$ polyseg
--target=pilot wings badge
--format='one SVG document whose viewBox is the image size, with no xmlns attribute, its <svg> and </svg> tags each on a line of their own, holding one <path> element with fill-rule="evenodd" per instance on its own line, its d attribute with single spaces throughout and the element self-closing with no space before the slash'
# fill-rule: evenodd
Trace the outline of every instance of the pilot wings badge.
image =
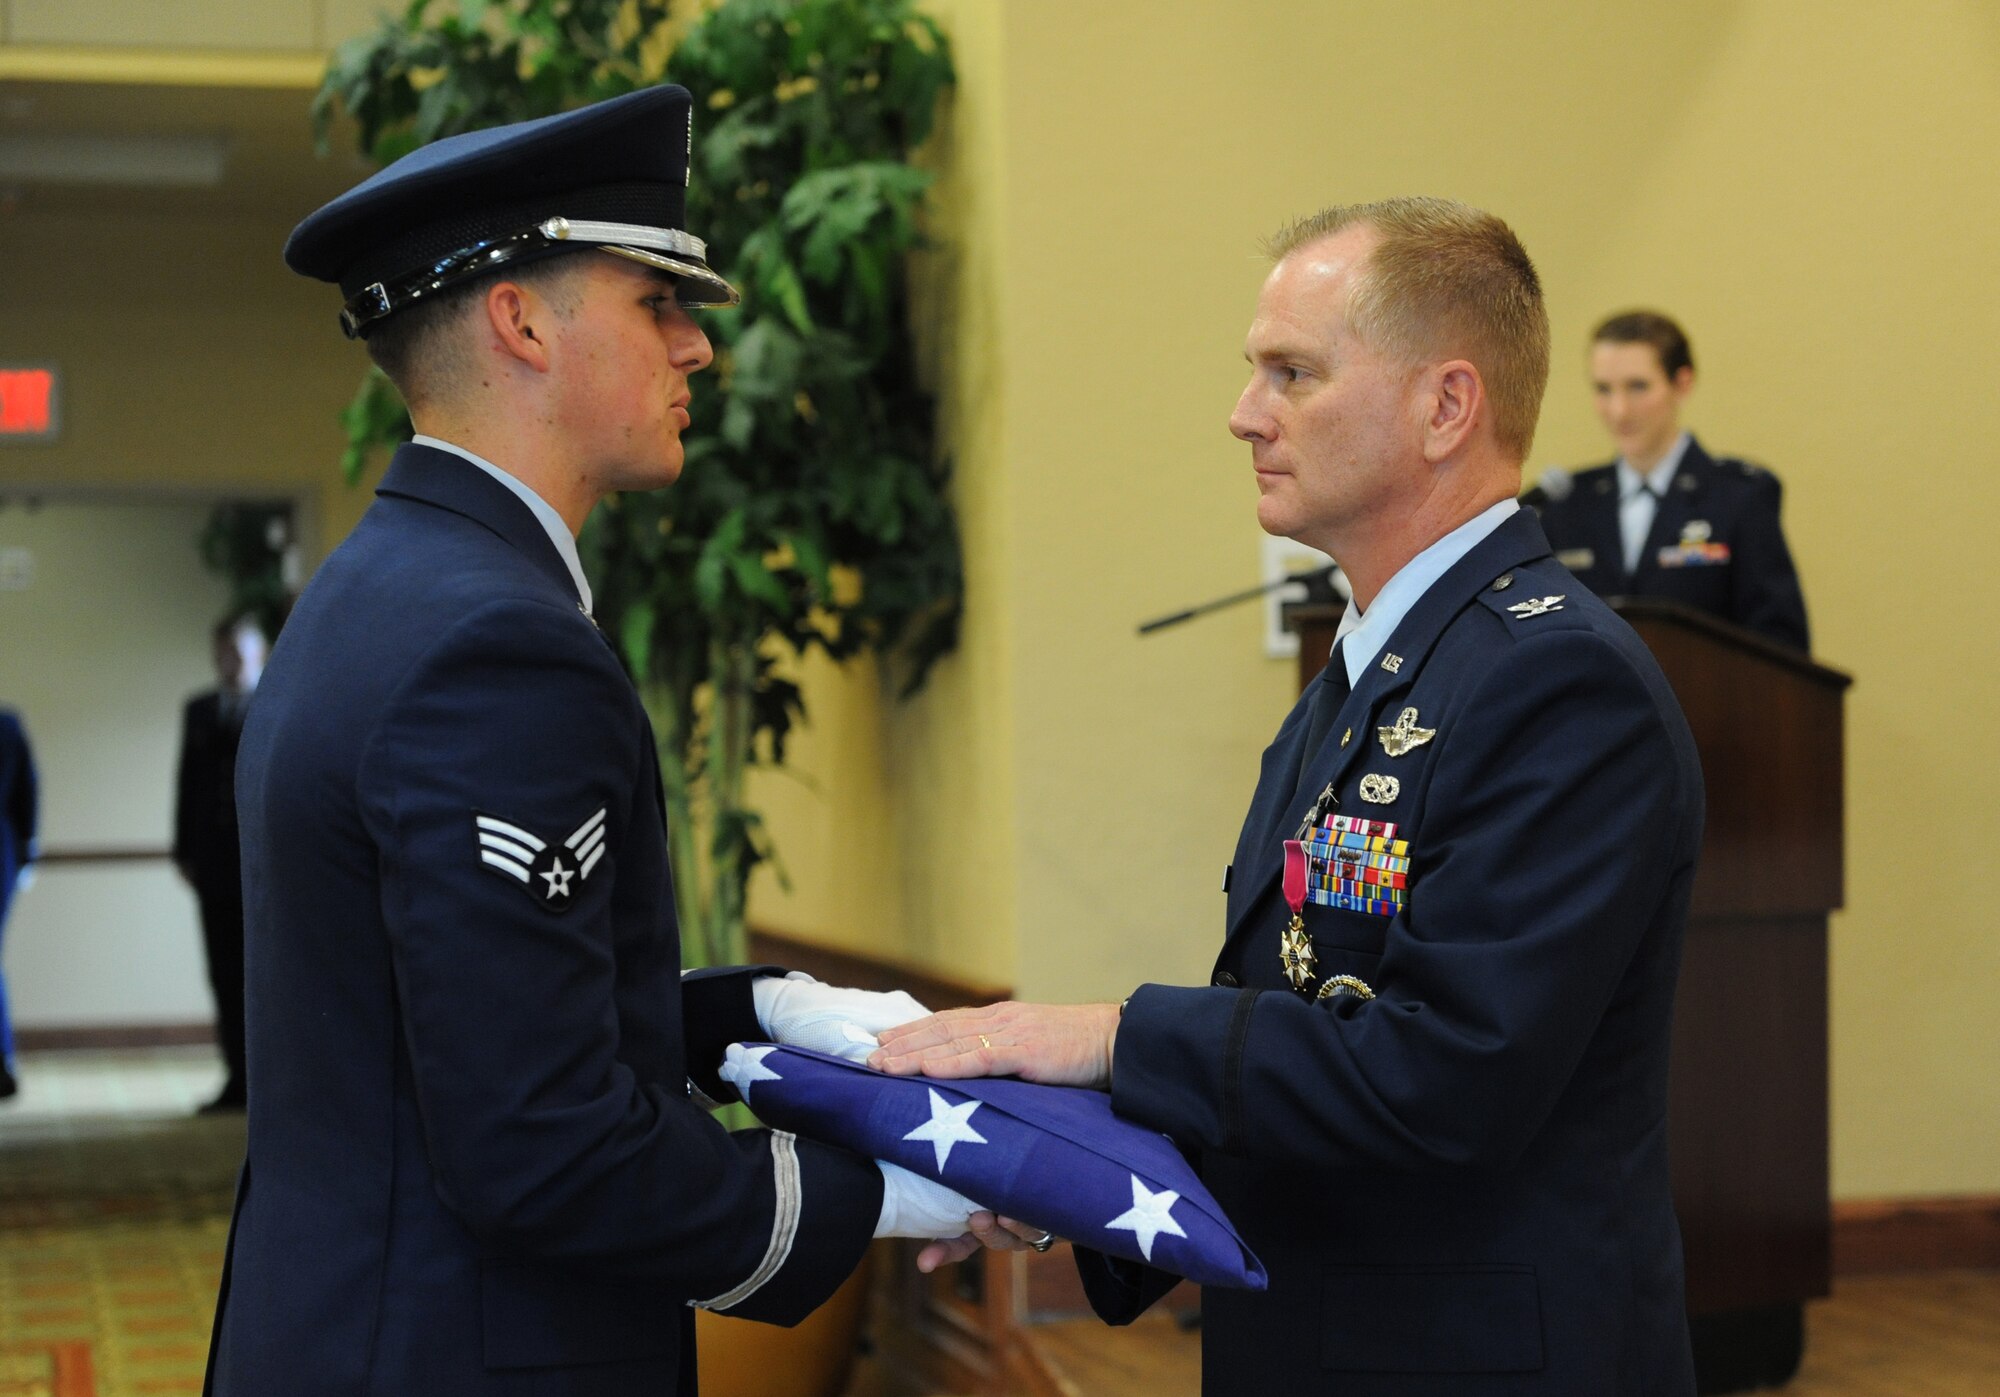
<svg viewBox="0 0 2000 1397">
<path fill-rule="evenodd" d="M 600 808 L 558 844 L 552 845 L 514 823 L 475 811 L 474 818 L 480 861 L 496 873 L 521 883 L 537 904 L 555 913 L 566 909 L 580 892 L 580 884 L 590 876 L 606 852 L 606 808 Z"/>
</svg>

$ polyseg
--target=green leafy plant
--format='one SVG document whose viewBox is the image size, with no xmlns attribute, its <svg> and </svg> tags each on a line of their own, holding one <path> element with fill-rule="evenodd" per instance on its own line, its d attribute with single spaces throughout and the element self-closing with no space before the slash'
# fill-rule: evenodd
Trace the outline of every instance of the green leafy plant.
<svg viewBox="0 0 2000 1397">
<path fill-rule="evenodd" d="M 205 521 L 197 545 L 205 567 L 224 578 L 229 586 L 228 616 L 253 618 L 266 636 L 275 638 L 293 599 L 285 562 L 293 541 L 293 507 L 287 502 L 229 501 L 215 505 Z"/>
<path fill-rule="evenodd" d="M 786 738 L 804 708 L 783 661 L 817 648 L 836 661 L 878 654 L 906 696 L 956 642 L 963 582 L 957 529 L 935 440 L 933 401 L 916 377 L 905 271 L 932 176 L 911 163 L 954 76 L 944 35 L 907 0 L 725 0 L 680 17 L 662 0 L 413 0 L 403 14 L 337 51 L 313 108 L 323 142 L 337 107 L 355 117 L 363 151 L 383 162 L 448 134 L 552 113 L 665 80 L 688 87 L 696 101 L 688 224 L 744 298 L 741 308 L 703 315 L 718 360 L 697 384 L 684 475 L 670 491 L 615 497 L 593 516 L 582 541 L 602 626 L 615 638 L 653 717 L 661 759 L 681 921 L 691 960 L 717 964 L 744 959 L 743 902 L 752 869 L 774 852 L 759 814 L 744 803 L 744 772 L 756 762 L 783 763 Z M 387 381 L 371 373 L 345 415 L 350 480 L 381 447 L 408 437 L 409 422 Z"/>
</svg>

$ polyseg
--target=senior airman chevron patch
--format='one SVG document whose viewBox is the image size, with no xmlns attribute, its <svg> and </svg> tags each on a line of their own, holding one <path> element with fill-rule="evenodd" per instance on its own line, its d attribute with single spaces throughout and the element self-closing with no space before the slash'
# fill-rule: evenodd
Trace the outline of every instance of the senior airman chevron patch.
<svg viewBox="0 0 2000 1397">
<path fill-rule="evenodd" d="M 538 904 L 552 911 L 566 910 L 576 895 L 576 885 L 588 878 L 606 852 L 606 808 L 600 808 L 555 847 L 517 824 L 475 811 L 474 820 L 481 863 L 498 873 L 521 883 Z"/>
</svg>

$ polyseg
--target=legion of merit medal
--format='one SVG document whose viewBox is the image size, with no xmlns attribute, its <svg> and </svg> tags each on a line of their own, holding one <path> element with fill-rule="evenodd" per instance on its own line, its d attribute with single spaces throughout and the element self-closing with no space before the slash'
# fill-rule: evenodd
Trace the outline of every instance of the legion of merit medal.
<svg viewBox="0 0 2000 1397">
<path fill-rule="evenodd" d="M 1303 990 L 1313 977 L 1314 953 L 1310 935 L 1306 932 L 1302 914 L 1308 888 L 1308 862 L 1303 843 L 1298 840 L 1286 840 L 1284 846 L 1283 895 L 1291 910 L 1291 918 L 1281 937 L 1280 958 L 1285 976 L 1295 990 Z"/>
</svg>

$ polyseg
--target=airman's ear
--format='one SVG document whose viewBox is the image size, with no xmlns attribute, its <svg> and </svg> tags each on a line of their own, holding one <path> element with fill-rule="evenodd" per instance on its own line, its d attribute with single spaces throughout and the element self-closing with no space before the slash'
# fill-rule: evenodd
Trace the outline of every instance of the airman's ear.
<svg viewBox="0 0 2000 1397">
<path fill-rule="evenodd" d="M 530 290 L 512 281 L 502 280 L 493 284 L 484 295 L 483 307 L 496 350 L 537 372 L 547 372 L 549 359 L 546 341 L 536 333 L 535 325 L 551 318 L 549 304 Z"/>
</svg>

